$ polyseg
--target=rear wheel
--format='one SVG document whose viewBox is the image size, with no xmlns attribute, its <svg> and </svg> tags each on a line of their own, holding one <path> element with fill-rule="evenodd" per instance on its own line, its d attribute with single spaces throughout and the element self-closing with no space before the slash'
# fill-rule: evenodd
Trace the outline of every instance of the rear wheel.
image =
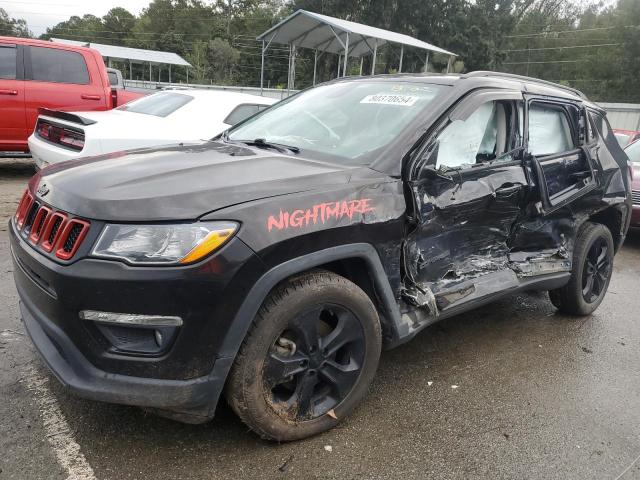
<svg viewBox="0 0 640 480">
<path fill-rule="evenodd" d="M 588 315 L 595 311 L 604 298 L 612 275 L 614 251 L 613 241 L 610 231 L 604 225 L 588 223 L 581 231 L 576 241 L 573 259 L 573 269 L 569 283 L 561 289 L 549 291 L 551 301 L 560 311 L 575 315 Z"/>
<path fill-rule="evenodd" d="M 264 438 L 281 441 L 297 440 L 328 430 L 353 411 L 365 395 L 376 371 L 381 349 L 381 333 L 378 315 L 369 297 L 356 285 L 341 276 L 328 272 L 312 272 L 295 278 L 278 287 L 263 304 L 240 350 L 230 374 L 226 395 L 231 407 L 245 423 Z"/>
</svg>

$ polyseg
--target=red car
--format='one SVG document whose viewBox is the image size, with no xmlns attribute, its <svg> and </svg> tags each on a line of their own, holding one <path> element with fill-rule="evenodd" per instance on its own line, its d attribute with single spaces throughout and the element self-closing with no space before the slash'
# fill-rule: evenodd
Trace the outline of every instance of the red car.
<svg viewBox="0 0 640 480">
<path fill-rule="evenodd" d="M 0 119 L 0 151 L 13 151 L 24 152 L 28 151 L 27 139 L 33 131 L 40 107 L 58 110 L 76 111 L 109 110 L 118 104 L 117 90 L 112 89 L 104 62 L 100 53 L 93 49 L 38 40 L 0 36 Z"/>
<path fill-rule="evenodd" d="M 632 163 L 632 190 L 633 212 L 631 222 L 631 226 L 640 227 L 640 141 L 636 141 L 625 148 L 625 152 L 628 156 Z"/>
</svg>

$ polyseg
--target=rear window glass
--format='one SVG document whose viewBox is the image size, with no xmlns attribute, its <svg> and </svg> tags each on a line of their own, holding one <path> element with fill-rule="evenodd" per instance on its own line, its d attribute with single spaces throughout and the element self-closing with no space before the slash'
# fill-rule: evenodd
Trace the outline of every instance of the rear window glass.
<svg viewBox="0 0 640 480">
<path fill-rule="evenodd" d="M 107 73 L 108 73 L 109 82 L 111 86 L 117 86 L 118 84 L 118 77 L 116 73 L 108 71 Z"/>
<path fill-rule="evenodd" d="M 628 146 L 625 150 L 625 152 L 633 163 L 637 163 L 640 164 L 640 140 L 639 140 L 634 143 Z"/>
<path fill-rule="evenodd" d="M 173 92 L 162 92 L 145 97 L 118 107 L 117 109 L 137 113 L 162 117 L 166 117 L 179 109 L 194 99 L 192 96 Z"/>
<path fill-rule="evenodd" d="M 617 140 L 621 147 L 625 147 L 629 143 L 630 139 L 630 136 L 625 134 L 620 133 L 616 133 L 614 134 Z"/>
<path fill-rule="evenodd" d="M 13 46 L 4 45 L 0 45 L 0 79 L 16 79 L 16 59 L 17 49 Z"/>
<path fill-rule="evenodd" d="M 86 64 L 84 58 L 80 53 L 53 48 L 41 47 L 30 47 L 32 74 L 32 80 L 59 83 L 82 84 L 89 84 L 89 76 Z"/>
<path fill-rule="evenodd" d="M 244 104 L 236 107 L 227 117 L 223 122 L 229 125 L 234 125 L 246 119 L 264 109 L 268 107 L 266 105 L 248 104 Z"/>
</svg>

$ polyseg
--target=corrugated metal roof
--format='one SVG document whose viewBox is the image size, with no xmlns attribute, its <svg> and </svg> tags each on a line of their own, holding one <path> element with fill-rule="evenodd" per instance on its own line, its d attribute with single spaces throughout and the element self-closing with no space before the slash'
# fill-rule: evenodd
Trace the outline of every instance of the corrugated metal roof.
<svg viewBox="0 0 640 480">
<path fill-rule="evenodd" d="M 124 59 L 136 61 L 187 66 L 191 66 L 187 61 L 175 53 L 118 46 L 71 40 L 56 38 L 51 38 L 51 41 L 67 44 L 82 46 L 87 46 L 96 50 L 104 57 L 119 59 Z"/>
<path fill-rule="evenodd" d="M 344 52 L 344 47 L 336 37 L 349 32 L 349 56 L 358 57 L 372 53 L 374 47 L 373 42 L 377 42 L 378 47 L 388 42 L 400 44 L 453 56 L 456 54 L 410 36 L 374 27 L 303 10 L 298 10 L 275 26 L 260 35 L 257 39 L 282 44 L 292 44 L 305 48 L 317 49 L 337 54 Z M 341 37 L 343 43 L 346 39 L 346 34 Z"/>
</svg>

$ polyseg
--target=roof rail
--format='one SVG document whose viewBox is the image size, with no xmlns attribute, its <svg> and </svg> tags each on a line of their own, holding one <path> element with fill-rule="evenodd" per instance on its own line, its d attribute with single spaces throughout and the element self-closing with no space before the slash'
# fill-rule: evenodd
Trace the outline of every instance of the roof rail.
<svg viewBox="0 0 640 480">
<path fill-rule="evenodd" d="M 584 93 L 577 89 L 541 79 L 514 74 L 500 72 L 486 71 L 475 71 L 463 75 L 463 78 L 484 77 L 500 77 L 529 82 L 552 87 L 570 92 L 585 100 L 589 100 Z"/>
</svg>

